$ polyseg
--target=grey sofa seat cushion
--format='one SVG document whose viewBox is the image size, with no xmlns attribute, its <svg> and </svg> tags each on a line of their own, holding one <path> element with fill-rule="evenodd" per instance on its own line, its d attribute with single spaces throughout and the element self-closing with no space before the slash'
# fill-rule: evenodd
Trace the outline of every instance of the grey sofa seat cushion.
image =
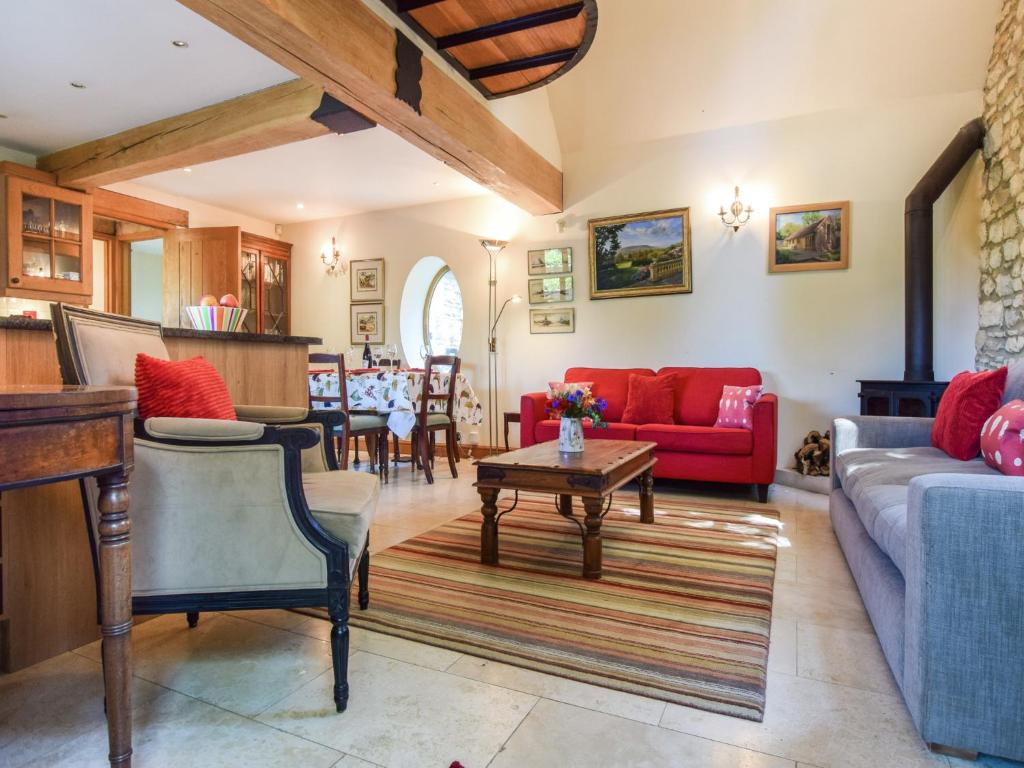
<svg viewBox="0 0 1024 768">
<path fill-rule="evenodd" d="M 911 479 L 920 475 L 942 473 L 977 474 L 1000 474 L 979 459 L 965 462 L 952 458 L 939 449 L 928 447 L 889 449 L 853 449 L 845 451 L 835 458 L 836 473 L 842 488 L 853 504 L 865 529 L 881 550 L 887 554 L 902 574 L 906 563 L 906 535 L 908 486 Z"/>
<path fill-rule="evenodd" d="M 1009 364 L 1006 383 L 1002 400 L 1003 405 L 1015 399 L 1024 399 L 1024 360 L 1018 360 Z"/>
<path fill-rule="evenodd" d="M 328 533 L 349 544 L 350 568 L 354 568 L 355 563 L 367 539 L 379 498 L 379 483 L 376 475 L 363 472 L 341 470 L 303 476 L 303 490 L 312 515 Z"/>
</svg>

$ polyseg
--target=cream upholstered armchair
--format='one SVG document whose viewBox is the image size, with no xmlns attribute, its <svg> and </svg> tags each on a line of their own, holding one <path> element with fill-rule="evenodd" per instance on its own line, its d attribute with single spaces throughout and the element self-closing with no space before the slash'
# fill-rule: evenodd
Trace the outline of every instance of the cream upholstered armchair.
<svg viewBox="0 0 1024 768">
<path fill-rule="evenodd" d="M 360 609 L 368 607 L 368 533 L 380 491 L 375 475 L 340 470 L 328 436 L 344 419 L 340 412 L 269 406 L 235 406 L 240 421 L 168 418 L 152 418 L 136 423 L 133 472 L 130 479 L 133 611 L 139 614 L 186 612 L 190 626 L 195 626 L 200 611 L 326 606 L 332 623 L 331 646 L 335 678 L 334 698 L 339 712 L 347 706 L 348 621 L 351 584 L 358 573 Z M 133 385 L 136 354 L 141 353 L 168 360 L 159 324 L 55 303 L 52 313 L 63 380 L 68 384 Z M 84 496 L 94 545 L 97 520 L 95 488 L 84 485 Z"/>
</svg>

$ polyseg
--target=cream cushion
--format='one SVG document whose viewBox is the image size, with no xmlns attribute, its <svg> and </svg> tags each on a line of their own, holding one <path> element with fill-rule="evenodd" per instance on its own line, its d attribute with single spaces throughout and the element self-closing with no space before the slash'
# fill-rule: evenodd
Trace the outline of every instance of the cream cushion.
<svg viewBox="0 0 1024 768">
<path fill-rule="evenodd" d="M 303 476 L 303 488 L 307 503 L 313 516 L 329 534 L 349 544 L 350 567 L 352 569 L 366 542 L 379 498 L 379 483 L 376 475 L 363 472 L 341 470 Z"/>
</svg>

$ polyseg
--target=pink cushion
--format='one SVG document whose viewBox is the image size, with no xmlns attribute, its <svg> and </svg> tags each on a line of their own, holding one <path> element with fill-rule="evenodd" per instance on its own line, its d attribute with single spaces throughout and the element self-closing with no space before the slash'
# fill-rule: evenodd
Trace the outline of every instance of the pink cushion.
<svg viewBox="0 0 1024 768">
<path fill-rule="evenodd" d="M 607 402 L 608 406 L 604 413 L 605 420 L 612 422 L 621 422 L 627 399 L 629 376 L 632 374 L 654 376 L 654 370 L 641 368 L 625 369 L 593 368 L 574 367 L 567 370 L 565 376 L 565 381 L 573 382 L 588 381 L 593 382 L 592 391 L 595 397 L 604 398 Z"/>
<path fill-rule="evenodd" d="M 635 438 L 639 441 L 652 441 L 656 443 L 659 450 L 696 453 L 736 455 L 751 455 L 753 448 L 753 436 L 751 430 L 678 425 L 646 424 L 638 427 Z"/>
<path fill-rule="evenodd" d="M 607 428 L 596 428 L 583 426 L 585 439 L 635 440 L 636 426 L 631 424 L 617 423 L 609 423 Z M 534 431 L 536 442 L 544 442 L 558 439 L 560 425 L 559 420 L 546 419 L 537 423 Z"/>
<path fill-rule="evenodd" d="M 666 367 L 658 370 L 658 375 L 676 374 L 675 412 L 674 417 L 675 423 L 710 427 L 716 423 L 723 387 L 727 385 L 744 386 L 758 385 L 762 383 L 760 372 L 753 368 L 707 368 L 685 367 Z"/>
<path fill-rule="evenodd" d="M 1005 475 L 1024 476 L 1024 442 L 1022 442 L 1022 430 L 1024 430 L 1024 400 L 1011 400 L 994 413 L 985 423 L 981 431 L 981 451 L 986 464 L 998 470 Z"/>
<path fill-rule="evenodd" d="M 632 374 L 629 378 L 627 403 L 622 418 L 623 422 L 633 424 L 672 424 L 674 405 L 674 377 L 670 375 L 654 377 Z"/>
<path fill-rule="evenodd" d="M 762 385 L 754 385 L 750 386 L 724 386 L 720 403 L 718 416 L 715 427 L 738 428 L 753 430 L 752 416 L 753 412 L 753 406 L 761 395 Z"/>
</svg>

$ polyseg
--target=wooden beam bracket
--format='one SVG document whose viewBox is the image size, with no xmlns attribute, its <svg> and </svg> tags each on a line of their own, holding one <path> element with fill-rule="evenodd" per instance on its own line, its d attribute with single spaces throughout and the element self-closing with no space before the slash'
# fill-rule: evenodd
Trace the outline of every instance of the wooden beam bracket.
<svg viewBox="0 0 1024 768">
<path fill-rule="evenodd" d="M 375 127 L 376 123 L 329 94 L 324 92 L 319 107 L 310 115 L 311 119 L 337 134 L 347 134 Z"/>
<path fill-rule="evenodd" d="M 396 85 L 396 97 L 404 102 L 414 109 L 417 114 L 421 114 L 421 100 L 422 96 L 421 81 L 423 70 L 421 49 L 400 30 L 395 29 L 396 45 L 395 51 L 396 71 L 395 75 Z"/>
</svg>

